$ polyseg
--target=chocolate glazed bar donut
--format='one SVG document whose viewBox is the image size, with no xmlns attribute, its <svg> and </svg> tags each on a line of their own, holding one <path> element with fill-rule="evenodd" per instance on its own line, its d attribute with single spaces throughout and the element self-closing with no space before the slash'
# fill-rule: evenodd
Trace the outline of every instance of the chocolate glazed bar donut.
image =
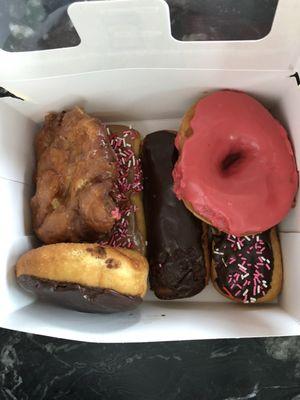
<svg viewBox="0 0 300 400">
<path fill-rule="evenodd" d="M 208 280 L 209 265 L 206 229 L 205 225 L 188 211 L 182 202 L 177 199 L 173 191 L 173 185 L 172 170 L 178 156 L 177 151 L 174 145 L 175 133 L 170 131 L 158 131 L 147 136 L 143 142 L 142 157 L 142 163 L 144 178 L 144 204 L 148 244 L 147 253 L 150 269 L 150 286 L 158 298 L 167 300 L 184 298 L 193 296 L 202 291 Z"/>
<path fill-rule="evenodd" d="M 114 151 L 117 163 L 117 178 L 114 182 L 111 192 L 111 196 L 116 204 L 118 212 L 117 219 L 111 231 L 100 242 L 100 244 L 137 250 L 142 254 L 145 254 L 145 224 L 142 200 L 142 174 L 140 154 L 141 144 L 141 137 L 138 131 L 127 126 L 121 125 L 106 125 L 107 134 L 111 147 Z"/>
<path fill-rule="evenodd" d="M 281 250 L 276 228 L 273 228 L 259 234 L 239 237 L 221 232 L 217 231 L 214 227 L 210 231 L 210 236 L 212 240 L 212 264 L 211 274 L 213 283 L 216 289 L 223 295 L 236 302 L 245 303 L 259 303 L 271 301 L 279 294 L 282 286 L 282 277 L 283 273 L 282 269 Z"/>
</svg>

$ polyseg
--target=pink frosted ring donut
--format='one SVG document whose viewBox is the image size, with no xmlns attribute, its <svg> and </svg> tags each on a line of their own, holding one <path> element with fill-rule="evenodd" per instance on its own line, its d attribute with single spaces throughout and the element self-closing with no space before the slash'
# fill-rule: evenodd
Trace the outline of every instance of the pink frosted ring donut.
<svg viewBox="0 0 300 400">
<path fill-rule="evenodd" d="M 278 224 L 285 216 L 292 206 L 298 187 L 298 173 L 292 147 L 285 130 L 277 120 L 256 100 L 245 93 L 229 90 L 221 90 L 202 99 L 185 114 L 176 142 L 180 156 L 173 172 L 175 192 L 178 198 L 183 200 L 187 206 L 194 214 L 222 231 L 238 236 L 262 232 Z"/>
</svg>

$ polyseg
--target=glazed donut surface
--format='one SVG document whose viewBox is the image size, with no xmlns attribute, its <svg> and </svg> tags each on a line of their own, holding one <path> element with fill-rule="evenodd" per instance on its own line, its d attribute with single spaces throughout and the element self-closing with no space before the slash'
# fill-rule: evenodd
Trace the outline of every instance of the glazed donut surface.
<svg viewBox="0 0 300 400">
<path fill-rule="evenodd" d="M 298 175 L 293 150 L 285 130 L 275 118 L 257 101 L 245 93 L 227 90 L 223 90 L 214 93 L 200 100 L 185 116 L 177 139 L 176 144 L 180 152 L 180 157 L 173 172 L 175 184 L 174 189 L 178 198 L 183 200 L 194 214 L 222 231 L 239 236 L 265 231 L 281 221 L 292 206 L 298 187 Z"/>
</svg>

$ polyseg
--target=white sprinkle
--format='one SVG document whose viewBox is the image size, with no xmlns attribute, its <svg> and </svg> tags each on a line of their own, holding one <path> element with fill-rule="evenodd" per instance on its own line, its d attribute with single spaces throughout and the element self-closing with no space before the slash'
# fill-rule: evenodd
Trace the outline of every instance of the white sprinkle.
<svg viewBox="0 0 300 400">
<path fill-rule="evenodd" d="M 265 261 L 269 264 L 270 264 L 270 260 L 269 259 L 265 259 Z"/>
<path fill-rule="evenodd" d="M 264 288 L 267 288 L 268 287 L 266 283 L 263 282 L 262 284 Z"/>
<path fill-rule="evenodd" d="M 112 135 L 111 134 L 109 127 L 106 127 L 106 128 L 108 135 Z"/>
<path fill-rule="evenodd" d="M 260 286 L 257 286 L 257 293 L 260 294 Z"/>
<path fill-rule="evenodd" d="M 242 277 L 242 281 L 243 280 L 250 275 L 248 274 L 250 273 L 247 273 L 241 276 Z"/>
<path fill-rule="evenodd" d="M 256 237 L 256 242 L 259 242 L 260 238 L 259 240 L 259 236 Z"/>
<path fill-rule="evenodd" d="M 251 303 L 255 303 L 256 302 L 256 298 L 251 297 L 250 300 Z"/>
<path fill-rule="evenodd" d="M 267 261 L 266 260 L 262 255 L 261 258 L 263 261 Z"/>
<path fill-rule="evenodd" d="M 214 250 L 214 254 L 223 255 L 224 255 L 224 253 Z"/>
<path fill-rule="evenodd" d="M 247 270 L 247 268 L 242 265 L 243 264 L 238 264 L 238 265 L 242 271 L 243 270 L 245 273 Z"/>
<path fill-rule="evenodd" d="M 239 242 L 237 242 L 237 246 L 239 250 L 241 250 L 241 246 Z"/>
<path fill-rule="evenodd" d="M 251 241 L 251 239 L 247 236 L 245 236 L 246 240 Z"/>
<path fill-rule="evenodd" d="M 236 236 L 234 235 L 231 236 L 235 239 L 236 239 Z"/>
<path fill-rule="evenodd" d="M 247 294 L 249 290 L 247 289 L 243 292 L 243 296 L 247 295 Z"/>
<path fill-rule="evenodd" d="M 227 263 L 226 265 L 224 258 L 222 256 L 222 261 L 225 267 L 227 267 Z"/>
</svg>

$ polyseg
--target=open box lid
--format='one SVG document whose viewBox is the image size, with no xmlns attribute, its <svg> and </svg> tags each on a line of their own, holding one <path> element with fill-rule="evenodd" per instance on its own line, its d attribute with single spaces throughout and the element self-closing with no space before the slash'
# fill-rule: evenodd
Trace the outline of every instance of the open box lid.
<svg viewBox="0 0 300 400">
<path fill-rule="evenodd" d="M 295 269 L 299 259 L 300 238 L 299 207 L 290 217 L 281 232 L 285 271 L 284 288 L 279 304 L 267 304 L 257 308 L 246 309 L 239 305 L 213 302 L 208 298 L 203 302 L 180 302 L 167 305 L 150 300 L 131 315 L 114 316 L 80 315 L 69 310 L 55 309 L 36 302 L 19 290 L 14 278 L 14 266 L 18 257 L 32 246 L 29 204 L 31 193 L 30 183 L 34 165 L 32 152 L 34 135 L 42 116 L 50 110 L 59 110 L 73 102 L 83 105 L 88 112 L 101 112 L 104 121 L 125 121 L 120 116 L 144 125 L 133 125 L 143 132 L 166 128 L 176 128 L 184 110 L 198 98 L 199 91 L 224 86 L 244 90 L 251 87 L 251 91 L 275 102 L 282 96 L 280 107 L 290 132 L 297 132 L 299 125 L 299 89 L 291 79 L 284 79 L 295 69 L 300 33 L 300 0 L 280 0 L 271 32 L 266 38 L 256 41 L 212 42 L 180 42 L 171 37 L 168 5 L 162 0 L 108 0 L 100 2 L 74 3 L 68 10 L 81 39 L 79 47 L 22 53 L 10 53 L 0 50 L 0 85 L 17 94 L 26 94 L 30 100 L 22 102 L 11 99 L 11 104 L 6 104 L 7 98 L 0 102 L 1 148 L 0 167 L 2 203 L 0 218 L 6 228 L 0 236 L 0 250 L 5 267 L 0 269 L 0 286 L 4 304 L 0 313 L 0 326 L 7 328 L 71 339 L 100 342 L 126 342 L 234 337 L 299 334 L 299 303 L 298 298 L 300 269 Z M 294 134 L 295 148 L 299 149 L 300 135 Z"/>
<path fill-rule="evenodd" d="M 0 49 L 0 84 L 4 85 L 4 81 L 27 80 L 62 75 L 121 68 L 184 68 L 240 70 L 283 70 L 294 71 L 299 54 L 300 22 L 300 0 L 279 0 L 272 28 L 269 34 L 264 39 L 241 41 L 216 41 L 182 42 L 173 38 L 171 34 L 169 8 L 165 0 L 102 0 L 104 1 L 80 2 L 72 4 L 68 10 L 71 19 L 81 39 L 81 43 L 77 47 L 27 52 L 11 53 Z"/>
</svg>

